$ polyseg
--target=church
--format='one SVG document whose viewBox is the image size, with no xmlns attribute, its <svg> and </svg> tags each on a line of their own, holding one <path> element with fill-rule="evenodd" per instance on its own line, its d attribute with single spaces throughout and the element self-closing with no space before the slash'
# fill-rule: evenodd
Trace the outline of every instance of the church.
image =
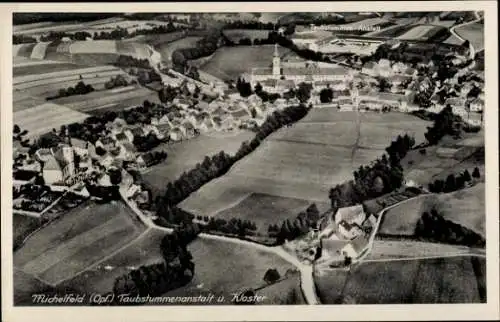
<svg viewBox="0 0 500 322">
<path fill-rule="evenodd" d="M 282 62 L 279 53 L 277 44 L 276 43 L 272 60 L 272 67 L 264 68 L 252 68 L 250 75 L 250 82 L 253 88 L 259 82 L 266 91 L 273 92 L 285 91 L 296 86 L 301 82 L 310 83 L 315 87 L 320 84 L 324 84 L 330 82 L 334 83 L 340 81 L 347 82 L 353 79 L 353 71 L 339 65 L 320 62 L 304 61 L 291 62 L 287 61 Z"/>
</svg>

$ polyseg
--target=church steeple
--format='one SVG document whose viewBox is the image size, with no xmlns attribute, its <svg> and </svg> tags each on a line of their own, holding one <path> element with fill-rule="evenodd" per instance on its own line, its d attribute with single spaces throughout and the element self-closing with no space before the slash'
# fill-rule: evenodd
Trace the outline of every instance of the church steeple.
<svg viewBox="0 0 500 322">
<path fill-rule="evenodd" d="M 275 45 L 274 53 L 273 57 L 279 57 L 278 46 L 277 42 Z"/>
</svg>

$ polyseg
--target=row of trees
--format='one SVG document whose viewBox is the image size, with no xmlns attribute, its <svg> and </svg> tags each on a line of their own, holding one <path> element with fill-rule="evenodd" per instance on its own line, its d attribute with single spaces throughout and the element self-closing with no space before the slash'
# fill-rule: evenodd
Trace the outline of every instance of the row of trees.
<svg viewBox="0 0 500 322">
<path fill-rule="evenodd" d="M 163 257 L 163 261 L 149 266 L 143 266 L 117 278 L 113 287 L 113 293 L 117 295 L 124 294 L 129 294 L 129 296 L 158 296 L 163 294 L 168 291 L 186 284 L 191 280 L 194 275 L 195 265 L 191 254 L 186 247 L 196 237 L 200 230 L 196 225 L 186 225 L 174 231 L 172 235 L 166 235 L 159 246 Z"/>
<path fill-rule="evenodd" d="M 88 84 L 85 84 L 83 81 L 79 81 L 74 87 L 71 87 L 71 86 L 66 89 L 63 88 L 59 90 L 57 95 L 49 97 L 46 99 L 49 100 L 64 97 L 72 96 L 77 95 L 84 95 L 92 92 L 95 90 L 92 85 Z"/>
<path fill-rule="evenodd" d="M 310 229 L 316 227 L 317 223 L 320 218 L 320 214 L 316 204 L 312 204 L 304 211 L 300 212 L 298 216 L 294 220 L 290 221 L 289 219 L 284 220 L 280 225 L 269 225 L 268 229 L 268 233 L 270 237 L 276 237 L 278 245 L 285 242 L 285 240 L 293 240 L 309 232 Z"/>
<path fill-rule="evenodd" d="M 136 82 L 133 80 L 129 82 L 126 79 L 123 75 L 118 75 L 115 77 L 111 77 L 111 79 L 107 82 L 104 85 L 106 89 L 111 89 L 119 87 L 123 87 L 134 84 Z"/>
<path fill-rule="evenodd" d="M 400 163 L 401 159 L 405 157 L 408 151 L 414 146 L 415 142 L 414 138 L 406 134 L 403 136 L 398 136 L 386 149 L 387 155 L 385 154 L 367 166 L 361 166 L 353 172 L 354 180 L 342 184 L 338 184 L 330 190 L 329 195 L 333 209 L 343 207 L 350 206 L 377 197 L 395 190 L 402 185 L 404 178 L 403 169 Z"/>
<path fill-rule="evenodd" d="M 168 183 L 166 190 L 163 196 L 157 199 L 157 209 L 161 209 L 166 205 L 170 208 L 174 207 L 192 193 L 208 182 L 226 173 L 232 165 L 256 149 L 265 138 L 272 133 L 283 126 L 296 122 L 306 115 L 310 108 L 302 105 L 297 106 L 291 106 L 281 111 L 276 111 L 266 119 L 266 120 L 256 132 L 254 139 L 250 142 L 243 142 L 240 148 L 233 157 L 222 151 L 211 157 L 206 156 L 202 162 L 197 164 L 194 169 L 182 174 L 179 179 Z M 157 215 L 161 217 L 161 212 Z"/>
<path fill-rule="evenodd" d="M 481 175 L 478 167 L 475 167 L 471 175 L 467 169 L 464 172 L 457 175 L 451 174 L 444 180 L 437 179 L 433 183 L 429 183 L 428 187 L 430 192 L 437 193 L 443 192 L 446 193 L 455 191 L 464 188 L 465 184 L 472 181 L 472 178 L 479 179 Z"/>
<path fill-rule="evenodd" d="M 415 230 L 415 236 L 426 241 L 451 244 L 462 245 L 472 247 L 485 247 L 485 240 L 482 236 L 467 228 L 446 219 L 434 208 L 429 212 L 424 212 L 417 223 Z"/>
<path fill-rule="evenodd" d="M 151 69 L 152 67 L 149 62 L 149 60 L 144 58 L 145 59 L 135 58 L 134 57 L 127 55 L 119 55 L 115 63 L 116 66 L 121 67 L 129 68 L 132 67 L 136 67 L 146 69 Z"/>
</svg>

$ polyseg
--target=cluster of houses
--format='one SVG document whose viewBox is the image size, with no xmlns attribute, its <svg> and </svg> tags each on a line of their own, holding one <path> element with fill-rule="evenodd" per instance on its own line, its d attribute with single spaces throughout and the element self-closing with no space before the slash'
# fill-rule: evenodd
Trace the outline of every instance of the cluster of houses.
<svg viewBox="0 0 500 322">
<path fill-rule="evenodd" d="M 324 218 L 320 225 L 320 230 L 318 237 L 320 241 L 321 253 L 322 258 L 327 259 L 332 262 L 342 262 L 347 258 L 354 260 L 358 258 L 367 250 L 370 236 L 377 222 L 377 218 L 372 214 L 367 216 L 363 209 L 363 205 L 357 205 L 350 207 L 340 208 L 333 214 Z"/>
</svg>

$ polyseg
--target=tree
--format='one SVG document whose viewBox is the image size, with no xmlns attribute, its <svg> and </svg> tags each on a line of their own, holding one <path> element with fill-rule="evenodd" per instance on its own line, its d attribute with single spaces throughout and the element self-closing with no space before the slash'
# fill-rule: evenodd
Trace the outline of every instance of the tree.
<svg viewBox="0 0 500 322">
<path fill-rule="evenodd" d="M 263 279 L 266 283 L 271 284 L 279 280 L 281 276 L 280 276 L 279 272 L 275 269 L 268 269 L 265 274 Z"/>
<path fill-rule="evenodd" d="M 328 103 L 332 102 L 333 96 L 333 90 L 330 88 L 325 88 L 320 91 L 320 99 L 321 103 Z"/>
<path fill-rule="evenodd" d="M 452 174 L 450 174 L 447 178 L 445 182 L 445 192 L 450 192 L 455 190 L 457 185 L 456 183 L 456 179 L 454 175 Z"/>
<path fill-rule="evenodd" d="M 110 182 L 114 185 L 117 185 L 121 183 L 122 179 L 122 174 L 120 170 L 118 169 L 113 169 L 109 171 Z"/>
<path fill-rule="evenodd" d="M 373 184 L 373 188 L 375 191 L 375 192 L 379 193 L 383 192 L 384 188 L 384 183 L 381 177 L 379 176 L 378 176 L 374 179 Z"/>
<path fill-rule="evenodd" d="M 254 88 L 254 92 L 258 95 L 263 91 L 263 88 L 261 84 L 260 83 L 259 81 L 255 86 Z"/>
<path fill-rule="evenodd" d="M 480 178 L 480 172 L 478 167 L 475 167 L 472 174 L 472 177 L 477 179 Z"/>
<path fill-rule="evenodd" d="M 392 87 L 391 86 L 391 85 L 387 79 L 383 77 L 378 77 L 377 79 L 378 83 L 378 87 L 380 92 L 385 92 Z"/>
<path fill-rule="evenodd" d="M 296 93 L 297 97 L 301 103 L 305 103 L 306 102 L 310 99 L 311 95 L 312 85 L 303 82 L 299 84 L 299 85 Z"/>
<path fill-rule="evenodd" d="M 13 129 L 13 133 L 17 135 L 17 133 L 18 135 L 21 131 L 20 127 L 16 124 L 14 124 Z"/>
<path fill-rule="evenodd" d="M 472 181 L 470 180 L 472 179 L 470 174 L 468 170 L 466 169 L 463 174 L 463 177 L 466 182 Z"/>
<path fill-rule="evenodd" d="M 99 147 L 96 147 L 96 154 L 100 156 L 102 156 L 106 153 L 106 149 L 105 151 L 101 146 L 97 146 Z"/>
</svg>

